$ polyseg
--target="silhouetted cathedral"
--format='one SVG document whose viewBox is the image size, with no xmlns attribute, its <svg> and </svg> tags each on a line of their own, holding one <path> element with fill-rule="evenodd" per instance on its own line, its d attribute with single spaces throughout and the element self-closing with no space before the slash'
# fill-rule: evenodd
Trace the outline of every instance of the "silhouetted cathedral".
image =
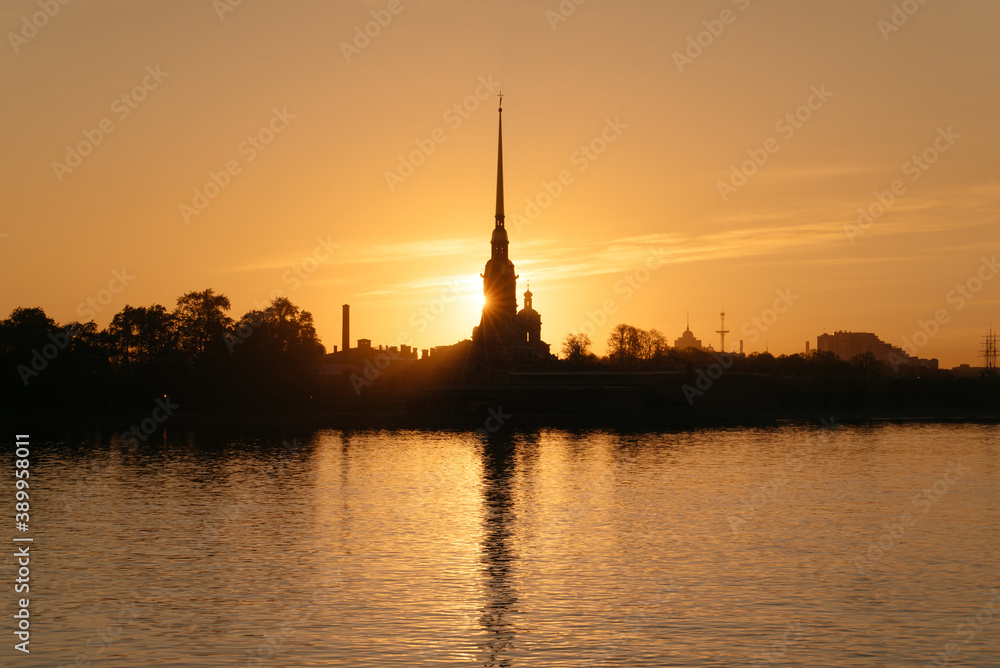
<svg viewBox="0 0 1000 668">
<path fill-rule="evenodd" d="M 488 354 L 512 359 L 521 358 L 544 358 L 549 356 L 549 345 L 543 342 L 540 335 L 541 317 L 532 307 L 532 294 L 529 288 L 524 294 L 524 308 L 518 313 L 516 297 L 516 283 L 518 276 L 509 257 L 509 241 L 504 221 L 502 133 L 502 109 L 501 105 L 498 138 L 497 189 L 495 223 L 491 239 L 491 256 L 482 275 L 485 301 L 479 326 L 473 329 L 473 343 Z"/>
</svg>

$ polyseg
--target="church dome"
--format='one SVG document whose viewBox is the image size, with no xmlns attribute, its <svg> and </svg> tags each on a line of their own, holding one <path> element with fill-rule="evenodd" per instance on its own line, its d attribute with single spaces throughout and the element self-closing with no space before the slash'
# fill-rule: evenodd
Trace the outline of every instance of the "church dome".
<svg viewBox="0 0 1000 668">
<path fill-rule="evenodd" d="M 533 294 L 528 286 L 528 288 L 524 293 L 524 307 L 517 314 L 519 317 L 533 319 L 540 319 L 540 315 L 533 308 Z"/>
<path fill-rule="evenodd" d="M 508 236 L 505 228 L 499 225 L 494 228 L 491 239 L 491 244 L 499 244 L 497 243 L 505 244 L 509 243 Z"/>
<path fill-rule="evenodd" d="M 532 308 L 523 308 L 516 314 L 519 318 L 532 320 L 536 319 L 540 319 L 540 314 Z"/>
</svg>

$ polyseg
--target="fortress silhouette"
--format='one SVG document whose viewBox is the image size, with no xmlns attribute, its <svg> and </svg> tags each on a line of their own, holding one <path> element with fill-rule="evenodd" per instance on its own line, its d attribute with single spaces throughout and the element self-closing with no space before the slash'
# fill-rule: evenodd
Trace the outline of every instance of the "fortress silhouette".
<svg viewBox="0 0 1000 668">
<path fill-rule="evenodd" d="M 473 329 L 472 341 L 477 351 L 485 356 L 504 359 L 544 359 L 551 356 L 548 344 L 541 340 L 541 316 L 533 307 L 530 287 L 524 292 L 524 308 L 517 312 L 516 293 L 516 282 L 519 277 L 509 256 L 509 239 L 505 226 L 503 172 L 502 101 L 501 95 L 501 105 L 498 110 L 499 120 L 495 224 L 491 238 L 491 256 L 482 275 L 483 281 L 484 304 L 480 324 Z"/>
</svg>

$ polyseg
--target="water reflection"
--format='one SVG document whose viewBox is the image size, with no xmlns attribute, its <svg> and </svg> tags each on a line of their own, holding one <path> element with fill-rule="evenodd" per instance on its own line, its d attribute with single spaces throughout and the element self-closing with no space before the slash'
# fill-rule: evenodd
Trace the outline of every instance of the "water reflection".
<svg viewBox="0 0 1000 668">
<path fill-rule="evenodd" d="M 1000 576 L 995 555 L 1000 544 L 997 427 L 902 425 L 876 429 L 847 427 L 828 437 L 813 428 L 741 429 L 641 434 L 547 430 L 481 439 L 463 431 L 305 431 L 244 435 L 176 433 L 129 453 L 114 434 L 84 435 L 41 446 L 31 474 L 48 557 L 37 563 L 38 604 L 52 613 L 38 618 L 39 650 L 24 665 L 70 665 L 81 652 L 97 663 L 86 639 L 136 601 L 139 613 L 100 657 L 100 666 L 349 665 L 364 668 L 473 665 L 515 668 L 538 665 L 556 668 L 584 665 L 752 665 L 893 666 L 924 665 L 956 640 L 955 626 L 985 606 Z M 997 618 L 961 648 L 964 665 L 998 666 Z M 925 512 L 911 501 L 941 478 L 952 460 L 969 471 Z M 917 517 L 901 539 L 882 537 L 907 509 Z M 854 561 L 882 538 L 884 552 L 859 574 Z"/>
<path fill-rule="evenodd" d="M 516 472 L 517 442 L 508 434 L 495 434 L 484 440 L 481 453 L 483 461 L 483 538 L 480 556 L 484 593 L 484 599 L 480 623 L 487 636 L 481 643 L 482 665 L 490 667 L 508 667 L 512 665 L 509 653 L 513 649 L 516 632 L 512 618 L 518 598 L 513 578 L 516 556 L 514 541 L 514 525 L 516 518 L 513 490 Z"/>
</svg>

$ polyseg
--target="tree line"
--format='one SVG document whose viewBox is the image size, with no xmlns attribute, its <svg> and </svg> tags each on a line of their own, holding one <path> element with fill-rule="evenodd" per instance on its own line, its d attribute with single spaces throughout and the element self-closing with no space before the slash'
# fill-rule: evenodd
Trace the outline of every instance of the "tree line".
<svg viewBox="0 0 1000 668">
<path fill-rule="evenodd" d="M 265 308 L 251 310 L 235 321 L 229 314 L 232 305 L 226 296 L 209 289 L 182 294 L 170 310 L 160 303 L 149 306 L 125 306 L 102 331 L 95 322 L 58 324 L 40 308 L 16 308 L 7 319 L 0 321 L 0 368 L 4 370 L 0 391 L 5 405 L 17 409 L 136 409 L 150 404 L 153 397 L 170 396 L 172 401 L 188 408 L 239 409 L 258 407 L 293 407 L 306 403 L 315 388 L 315 371 L 325 351 L 316 334 L 312 315 L 283 297 L 275 298 Z"/>
<path fill-rule="evenodd" d="M 231 303 L 226 296 L 207 289 L 178 296 L 175 305 L 125 306 L 102 331 L 94 321 L 58 324 L 40 308 L 16 308 L 6 320 L 0 320 L 0 410 L 147 410 L 155 399 L 167 397 L 187 410 L 241 411 L 262 409 L 289 410 L 319 408 L 320 398 L 332 396 L 320 386 L 318 372 L 325 350 L 317 336 L 312 315 L 283 297 L 273 299 L 266 307 L 249 311 L 237 320 L 230 317 Z M 598 358 L 592 351 L 592 342 L 586 334 L 569 334 L 562 345 L 562 360 L 553 363 L 568 369 L 596 368 L 648 370 L 707 367 L 717 362 L 719 353 L 670 347 L 663 333 L 619 323 L 608 336 L 606 357 Z M 868 353 L 846 362 L 830 351 L 774 356 L 768 352 L 727 356 L 726 370 L 782 376 L 858 377 L 864 380 L 897 372 Z M 928 372 L 907 367 L 899 371 L 905 375 Z"/>
<path fill-rule="evenodd" d="M 563 362 L 571 367 L 594 366 L 637 369 L 650 369 L 690 365 L 694 367 L 710 365 L 717 361 L 719 353 L 691 348 L 683 349 L 671 347 L 662 333 L 655 329 L 645 330 L 626 324 L 619 324 L 613 328 L 607 339 L 607 354 L 602 359 L 592 352 L 593 343 L 587 334 L 571 334 L 566 337 L 561 348 Z M 786 376 L 859 377 L 865 380 L 886 375 L 909 375 L 927 373 L 927 370 L 899 365 L 895 368 L 880 361 L 870 352 L 855 355 L 850 361 L 842 360 L 835 352 L 814 350 L 810 352 L 775 356 L 767 352 L 743 355 L 727 354 L 733 356 L 732 364 L 726 367 L 739 372 Z"/>
</svg>

